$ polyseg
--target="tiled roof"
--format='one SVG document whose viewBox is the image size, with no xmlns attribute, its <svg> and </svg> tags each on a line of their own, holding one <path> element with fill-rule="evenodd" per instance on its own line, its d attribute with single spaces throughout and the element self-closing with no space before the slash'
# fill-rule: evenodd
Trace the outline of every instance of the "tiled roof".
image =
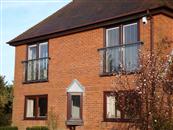
<svg viewBox="0 0 173 130">
<path fill-rule="evenodd" d="M 162 7 L 162 6 L 172 8 L 173 6 L 173 0 L 72 0 L 74 1 L 70 3 L 47 18 L 31 28 L 15 38 L 9 42 L 7 42 L 11 45 L 17 45 L 21 43 L 19 42 L 25 42 L 25 40 L 30 39 L 38 38 L 39 37 L 43 37 L 50 34 L 59 33 L 72 29 L 76 28 L 81 27 L 95 23 L 97 23 L 124 16 L 149 9 L 152 9 Z"/>
</svg>

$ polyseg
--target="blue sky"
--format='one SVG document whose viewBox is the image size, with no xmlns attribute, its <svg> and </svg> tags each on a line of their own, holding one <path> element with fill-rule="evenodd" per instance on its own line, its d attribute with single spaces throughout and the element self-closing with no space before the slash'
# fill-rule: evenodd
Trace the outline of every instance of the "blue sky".
<svg viewBox="0 0 173 130">
<path fill-rule="evenodd" d="M 15 51 L 14 47 L 12 47 L 6 44 L 5 43 L 25 31 L 45 18 L 64 6 L 68 3 L 72 1 L 70 0 L 0 0 L 0 28 L 0 75 L 4 75 L 9 83 L 13 83 L 12 82 L 14 78 L 14 65 Z"/>
</svg>

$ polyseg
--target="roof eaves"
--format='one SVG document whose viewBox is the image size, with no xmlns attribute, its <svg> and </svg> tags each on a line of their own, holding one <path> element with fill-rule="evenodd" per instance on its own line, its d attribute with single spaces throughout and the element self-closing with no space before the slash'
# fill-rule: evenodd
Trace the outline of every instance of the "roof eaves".
<svg viewBox="0 0 173 130">
<path fill-rule="evenodd" d="M 165 10 L 162 9 L 167 9 L 173 11 L 173 7 L 171 6 L 163 5 L 161 6 L 156 6 L 149 9 L 135 11 L 120 15 L 118 15 L 118 16 L 105 19 L 100 20 L 90 23 L 85 24 L 78 26 L 70 28 L 66 30 L 61 30 L 52 32 L 48 34 L 43 35 L 36 37 L 35 37 L 24 39 L 17 41 L 13 41 L 14 39 L 6 43 L 12 46 L 15 46 L 23 44 L 29 43 L 34 41 L 47 40 L 51 37 L 48 37 L 52 35 L 51 39 L 52 38 L 53 38 L 57 36 L 62 36 L 60 35 L 55 35 L 57 34 L 61 34 L 62 32 L 62 35 L 67 34 L 69 33 L 65 33 L 63 32 L 67 32 L 74 29 L 83 28 L 87 27 L 91 25 L 102 23 L 108 21 L 116 19 L 120 19 L 124 17 L 135 15 L 138 16 L 135 14 L 140 14 L 140 13 L 142 14 L 135 18 L 139 18 L 145 16 L 147 14 L 147 10 L 151 10 L 150 11 L 153 15 L 156 14 L 161 13 L 165 13 Z M 78 31 L 72 31 L 74 33 Z M 157 10 L 155 13 L 154 10 Z M 99 25 L 98 27 L 100 27 Z M 35 39 L 37 40 L 34 40 Z"/>
</svg>

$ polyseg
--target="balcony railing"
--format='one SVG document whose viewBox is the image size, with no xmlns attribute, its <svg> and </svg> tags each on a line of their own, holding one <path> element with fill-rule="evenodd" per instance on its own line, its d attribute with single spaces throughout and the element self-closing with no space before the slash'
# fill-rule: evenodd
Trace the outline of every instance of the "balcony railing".
<svg viewBox="0 0 173 130">
<path fill-rule="evenodd" d="M 47 81 L 48 79 L 48 65 L 49 59 L 48 57 L 44 57 L 46 58 L 33 59 L 25 61 L 22 61 L 24 67 L 23 78 L 24 83 L 31 82 Z"/>
<path fill-rule="evenodd" d="M 98 49 L 98 50 L 100 54 L 100 60 L 101 58 L 100 67 L 100 73 L 101 75 L 108 74 L 124 72 L 127 73 L 135 72 L 135 71 L 139 70 L 139 52 L 141 44 L 144 44 L 141 42 L 135 42 L 137 43 L 132 43 L 119 45 L 115 46 L 107 47 Z"/>
</svg>

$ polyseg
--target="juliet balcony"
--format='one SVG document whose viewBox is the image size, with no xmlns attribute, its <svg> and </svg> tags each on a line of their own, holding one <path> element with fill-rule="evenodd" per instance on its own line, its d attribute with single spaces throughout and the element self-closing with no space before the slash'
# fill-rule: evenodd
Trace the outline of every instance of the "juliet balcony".
<svg viewBox="0 0 173 130">
<path fill-rule="evenodd" d="M 48 65 L 50 58 L 48 57 L 43 57 L 45 58 L 34 59 L 23 61 L 22 62 L 24 70 L 23 73 L 23 83 L 41 82 L 48 81 Z"/>
<path fill-rule="evenodd" d="M 107 47 L 98 49 L 98 50 L 100 54 L 100 75 L 111 75 L 114 73 L 119 73 L 121 72 L 126 73 L 130 73 L 135 72 L 139 70 L 139 67 L 140 63 L 139 64 L 140 58 L 140 48 L 143 43 L 141 42 L 134 42 L 136 43 L 119 44 L 121 45 L 111 46 Z"/>
</svg>

